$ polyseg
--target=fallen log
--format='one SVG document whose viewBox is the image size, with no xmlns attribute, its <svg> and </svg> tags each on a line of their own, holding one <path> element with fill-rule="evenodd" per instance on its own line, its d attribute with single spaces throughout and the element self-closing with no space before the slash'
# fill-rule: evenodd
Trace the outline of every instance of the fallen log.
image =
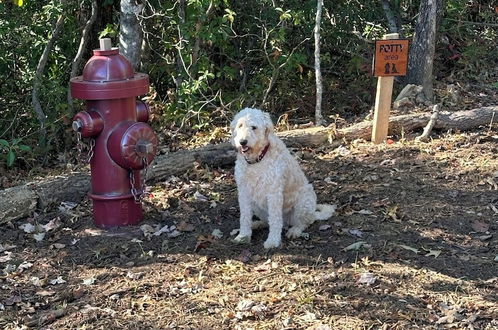
<svg viewBox="0 0 498 330">
<path fill-rule="evenodd" d="M 28 216 L 35 210 L 46 210 L 58 205 L 62 202 L 80 202 L 86 195 L 90 187 L 89 173 L 81 172 L 76 172 L 14 187 L 0 190 L 0 223 L 14 220 Z M 183 150 L 159 156 L 148 170 L 147 182 L 151 183 L 162 181 L 173 175 L 181 175 L 191 170 L 196 162 L 200 164 L 215 167 L 222 167 L 231 166 L 234 162 L 236 154 L 234 148 L 228 143 L 215 144 L 191 150 Z M 345 140 L 349 141 L 359 139 L 369 140 L 371 136 L 372 125 L 370 121 L 365 121 L 345 128 L 335 129 L 328 127 L 316 127 L 278 132 L 277 135 L 290 147 L 315 147 L 326 144 L 340 144 Z M 450 113 L 446 112 L 439 113 L 438 119 L 433 129 L 466 131 L 480 126 L 489 124 L 498 110 L 498 105 L 470 110 Z M 391 135 L 418 130 L 424 128 L 430 119 L 431 113 L 418 113 L 391 117 L 389 131 Z"/>
</svg>

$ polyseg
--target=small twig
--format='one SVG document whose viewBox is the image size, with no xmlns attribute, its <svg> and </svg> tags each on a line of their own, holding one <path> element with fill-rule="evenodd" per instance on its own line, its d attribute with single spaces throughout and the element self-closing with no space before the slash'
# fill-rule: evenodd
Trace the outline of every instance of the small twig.
<svg viewBox="0 0 498 330">
<path fill-rule="evenodd" d="M 430 134 L 437 120 L 439 114 L 440 108 L 440 104 L 436 104 L 433 108 L 433 112 L 429 120 L 427 125 L 425 127 L 423 132 L 420 136 L 416 138 L 417 141 L 421 141 L 423 142 L 427 141 Z"/>
<path fill-rule="evenodd" d="M 487 131 L 491 131 L 492 129 L 493 122 L 494 120 L 495 112 L 493 112 L 491 120 L 489 126 L 489 130 Z"/>
</svg>

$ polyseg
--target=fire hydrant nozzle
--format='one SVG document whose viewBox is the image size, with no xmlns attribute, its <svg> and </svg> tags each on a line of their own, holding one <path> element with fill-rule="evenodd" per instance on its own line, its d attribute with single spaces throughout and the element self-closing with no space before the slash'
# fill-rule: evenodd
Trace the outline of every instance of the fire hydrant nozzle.
<svg viewBox="0 0 498 330">
<path fill-rule="evenodd" d="M 72 125 L 72 129 L 77 132 L 80 132 L 83 126 L 80 121 L 76 120 L 77 121 L 73 121 Z"/>
<path fill-rule="evenodd" d="M 143 218 L 141 205 L 137 193 L 144 191 L 140 170 L 151 164 L 156 154 L 158 141 L 153 129 L 145 123 L 149 120 L 149 108 L 143 101 L 137 101 L 136 97 L 147 93 L 149 89 L 148 75 L 134 72 L 133 68 L 127 59 L 119 54 L 118 48 L 112 46 L 109 40 L 101 40 L 99 49 L 93 50 L 93 57 L 86 63 L 82 76 L 71 79 L 71 93 L 73 97 L 86 100 L 86 111 L 79 112 L 73 119 L 72 128 L 83 136 L 96 139 L 91 160 L 91 191 L 89 195 L 93 201 L 93 211 L 95 224 L 103 228 L 138 224 Z"/>
</svg>

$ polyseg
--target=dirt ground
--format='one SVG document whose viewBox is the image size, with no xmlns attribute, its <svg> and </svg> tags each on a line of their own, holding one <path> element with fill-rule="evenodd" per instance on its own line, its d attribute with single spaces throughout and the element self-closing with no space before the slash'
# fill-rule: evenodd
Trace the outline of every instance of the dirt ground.
<svg viewBox="0 0 498 330">
<path fill-rule="evenodd" d="M 390 329 L 498 329 L 498 134 L 484 130 L 471 133 L 442 135 L 427 143 L 399 140 L 378 147 L 365 142 L 355 142 L 336 149 L 294 150 L 303 168 L 315 187 L 320 202 L 338 205 L 337 213 L 329 220 L 314 223 L 303 238 L 291 241 L 284 239 L 281 249 L 266 252 L 262 246 L 267 234 L 265 229 L 255 232 L 251 245 L 241 246 L 230 242 L 238 225 L 238 209 L 232 168 L 223 169 L 197 168 L 181 177 L 171 178 L 152 187 L 142 226 L 103 231 L 93 227 L 89 200 L 77 205 L 64 204 L 57 212 L 42 213 L 4 227 L 0 234 L 0 327 L 7 329 Z"/>
</svg>

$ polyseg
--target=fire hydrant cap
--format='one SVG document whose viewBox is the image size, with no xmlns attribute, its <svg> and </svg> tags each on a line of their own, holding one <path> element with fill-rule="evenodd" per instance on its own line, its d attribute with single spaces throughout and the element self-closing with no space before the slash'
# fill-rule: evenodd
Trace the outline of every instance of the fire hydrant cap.
<svg viewBox="0 0 498 330">
<path fill-rule="evenodd" d="M 131 65 L 124 56 L 120 55 L 118 48 L 113 48 L 110 50 L 99 50 L 101 49 L 94 50 L 94 55 L 86 64 L 83 71 L 83 81 L 105 82 L 121 80 L 125 80 L 133 77 L 134 73 L 133 67 Z"/>
<path fill-rule="evenodd" d="M 71 79 L 71 93 L 73 97 L 88 100 L 94 100 L 111 99 L 133 97 L 145 94 L 149 91 L 149 79 L 148 75 L 141 73 L 135 73 L 132 66 L 126 58 L 120 54 L 118 48 L 112 48 L 108 50 L 94 49 L 94 55 L 86 64 L 83 71 L 83 75 Z"/>
</svg>

